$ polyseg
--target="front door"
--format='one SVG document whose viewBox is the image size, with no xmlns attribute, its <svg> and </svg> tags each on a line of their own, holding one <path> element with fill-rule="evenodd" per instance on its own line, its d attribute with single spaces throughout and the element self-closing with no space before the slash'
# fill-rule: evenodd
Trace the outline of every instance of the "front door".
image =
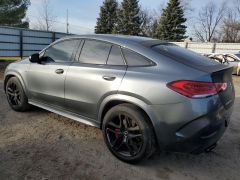
<svg viewBox="0 0 240 180">
<path fill-rule="evenodd" d="M 72 57 L 79 41 L 80 40 L 64 40 L 66 41 L 61 41 L 51 46 L 44 51 L 41 60 L 42 60 L 41 64 L 35 63 L 31 63 L 28 73 L 28 84 L 30 96 L 30 101 L 37 101 L 37 102 L 52 106 L 64 107 L 64 84 L 67 72 L 68 69 L 72 62 Z"/>
</svg>

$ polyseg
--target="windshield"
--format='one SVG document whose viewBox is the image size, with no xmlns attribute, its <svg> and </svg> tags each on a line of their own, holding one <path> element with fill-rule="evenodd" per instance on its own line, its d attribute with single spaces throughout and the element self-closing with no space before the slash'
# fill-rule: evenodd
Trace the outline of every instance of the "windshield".
<svg viewBox="0 0 240 180">
<path fill-rule="evenodd" d="M 237 56 L 240 60 L 240 54 L 235 54 L 235 56 Z"/>
<path fill-rule="evenodd" d="M 175 60 L 187 65 L 200 66 L 212 66 L 218 64 L 218 63 L 210 59 L 199 54 L 181 47 L 174 45 L 157 45 L 152 48 L 161 54 L 168 56 L 174 59 Z"/>
</svg>

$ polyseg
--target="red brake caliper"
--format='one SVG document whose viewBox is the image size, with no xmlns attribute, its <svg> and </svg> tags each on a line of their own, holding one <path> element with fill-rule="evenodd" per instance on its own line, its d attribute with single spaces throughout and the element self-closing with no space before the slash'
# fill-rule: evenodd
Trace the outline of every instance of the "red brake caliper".
<svg viewBox="0 0 240 180">
<path fill-rule="evenodd" d="M 120 129 L 115 128 L 117 129 L 115 129 L 115 134 L 116 138 L 118 138 L 120 133 L 121 133 Z"/>
</svg>

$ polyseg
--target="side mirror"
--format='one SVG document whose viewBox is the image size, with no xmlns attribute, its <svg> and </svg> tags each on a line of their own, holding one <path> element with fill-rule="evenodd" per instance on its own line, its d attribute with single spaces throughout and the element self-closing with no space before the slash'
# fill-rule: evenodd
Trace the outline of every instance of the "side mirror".
<svg viewBox="0 0 240 180">
<path fill-rule="evenodd" d="M 29 59 L 31 61 L 29 62 L 36 63 L 40 63 L 40 60 L 39 53 L 37 53 L 32 55 L 31 55 Z"/>
</svg>

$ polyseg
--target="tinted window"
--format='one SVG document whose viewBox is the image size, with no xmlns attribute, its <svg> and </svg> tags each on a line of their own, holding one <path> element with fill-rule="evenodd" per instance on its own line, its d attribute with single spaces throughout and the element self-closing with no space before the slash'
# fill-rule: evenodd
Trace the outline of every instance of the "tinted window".
<svg viewBox="0 0 240 180">
<path fill-rule="evenodd" d="M 88 40 L 84 43 L 80 57 L 80 62 L 84 63 L 93 64 L 106 64 L 107 59 L 110 51 L 111 45 L 109 44 L 97 41 L 92 41 Z"/>
<path fill-rule="evenodd" d="M 217 65 L 218 63 L 209 59 L 209 58 L 203 56 L 194 52 L 180 47 L 175 45 L 157 45 L 159 46 L 154 46 L 153 49 L 164 55 L 169 56 L 175 60 L 176 60 L 184 64 L 196 66 L 206 66 Z"/>
<path fill-rule="evenodd" d="M 107 64 L 112 65 L 125 65 L 124 61 L 121 54 L 121 50 L 120 47 L 116 46 L 112 46 L 111 51 L 109 55 L 108 61 Z"/>
<path fill-rule="evenodd" d="M 123 49 L 123 53 L 126 59 L 128 65 L 131 66 L 146 66 L 153 65 L 153 62 L 152 62 L 143 56 L 139 54 L 137 54 L 137 53 L 127 49 Z"/>
<path fill-rule="evenodd" d="M 77 45 L 79 41 L 77 40 L 68 40 L 56 44 L 47 49 L 44 54 L 44 57 L 46 57 L 51 60 L 55 62 L 60 62 L 71 61 L 71 59 L 73 52 Z"/>
</svg>

